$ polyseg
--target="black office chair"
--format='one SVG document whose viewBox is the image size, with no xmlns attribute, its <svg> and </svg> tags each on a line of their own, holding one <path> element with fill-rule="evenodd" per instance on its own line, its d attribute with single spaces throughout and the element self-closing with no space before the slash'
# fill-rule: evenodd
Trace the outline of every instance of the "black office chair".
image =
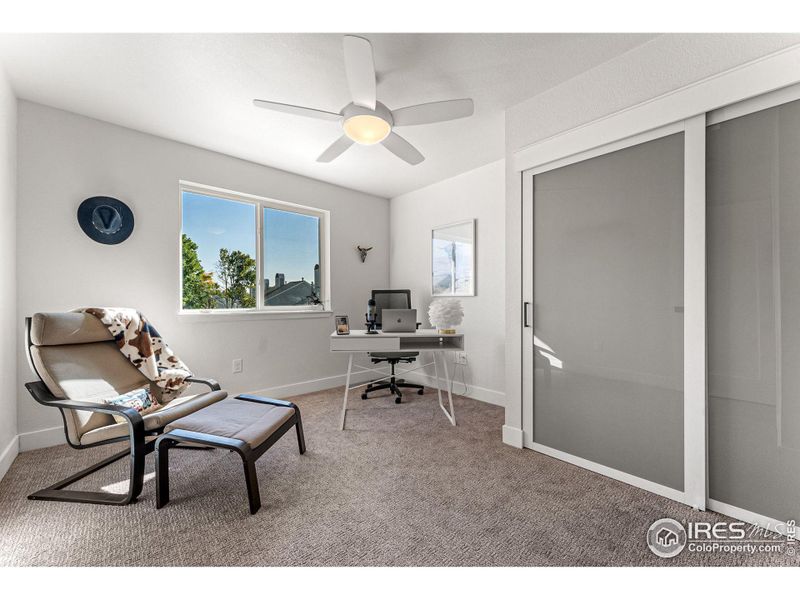
<svg viewBox="0 0 800 600">
<path fill-rule="evenodd" d="M 396 396 L 395 403 L 401 403 L 402 395 L 400 388 L 416 389 L 418 394 L 424 394 L 424 386 L 407 382 L 402 379 L 397 379 L 395 375 L 395 366 L 399 363 L 413 363 L 419 355 L 419 352 L 387 352 L 383 353 L 373 352 L 369 354 L 373 363 L 389 362 L 391 373 L 389 380 L 384 379 L 377 382 L 369 383 L 362 395 L 362 399 L 367 399 L 370 392 L 387 389 Z M 377 326 L 379 330 L 382 326 L 382 309 L 411 309 L 411 293 L 409 289 L 404 290 L 372 290 L 372 299 L 376 301 L 377 315 Z"/>
</svg>

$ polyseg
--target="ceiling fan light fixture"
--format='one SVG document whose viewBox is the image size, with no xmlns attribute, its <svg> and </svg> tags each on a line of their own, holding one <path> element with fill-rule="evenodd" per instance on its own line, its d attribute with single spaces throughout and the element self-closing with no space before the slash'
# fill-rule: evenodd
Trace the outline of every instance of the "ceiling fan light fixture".
<svg viewBox="0 0 800 600">
<path fill-rule="evenodd" d="M 317 157 L 317 163 L 329 163 L 338 157 L 355 143 L 362 145 L 375 145 L 381 143 L 390 152 L 410 165 L 417 165 L 426 158 L 407 140 L 392 131 L 395 126 L 421 125 L 469 117 L 475 112 L 473 99 L 466 98 L 430 102 L 404 107 L 391 111 L 377 99 L 376 78 L 373 51 L 370 41 L 362 37 L 346 35 L 343 41 L 345 71 L 352 101 L 336 113 L 330 111 L 254 98 L 253 103 L 259 107 L 284 113 L 331 121 L 338 121 L 344 132 Z"/>
<path fill-rule="evenodd" d="M 373 145 L 382 142 L 390 133 L 392 128 L 389 122 L 379 116 L 372 114 L 359 114 L 349 117 L 344 121 L 342 126 L 346 135 L 356 143 L 364 145 Z"/>
</svg>

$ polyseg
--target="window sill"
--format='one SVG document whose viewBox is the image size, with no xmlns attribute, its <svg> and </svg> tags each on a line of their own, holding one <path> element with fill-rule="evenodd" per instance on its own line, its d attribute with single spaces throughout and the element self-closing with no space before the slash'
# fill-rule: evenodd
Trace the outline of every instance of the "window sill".
<svg viewBox="0 0 800 600">
<path fill-rule="evenodd" d="M 333 315 L 332 310 L 225 310 L 203 311 L 186 311 L 182 310 L 178 312 L 178 320 L 195 321 L 215 321 L 250 320 L 295 319 L 318 318 L 327 318 Z"/>
</svg>

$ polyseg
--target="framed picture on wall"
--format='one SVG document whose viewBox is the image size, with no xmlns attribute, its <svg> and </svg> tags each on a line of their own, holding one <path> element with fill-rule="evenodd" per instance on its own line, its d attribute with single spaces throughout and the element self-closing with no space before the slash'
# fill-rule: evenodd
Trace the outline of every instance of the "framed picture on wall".
<svg viewBox="0 0 800 600">
<path fill-rule="evenodd" d="M 432 296 L 474 296 L 476 292 L 475 282 L 476 276 L 476 250 L 475 239 L 476 223 L 475 218 L 447 225 L 439 226 L 432 229 L 431 261 L 432 279 Z"/>
</svg>

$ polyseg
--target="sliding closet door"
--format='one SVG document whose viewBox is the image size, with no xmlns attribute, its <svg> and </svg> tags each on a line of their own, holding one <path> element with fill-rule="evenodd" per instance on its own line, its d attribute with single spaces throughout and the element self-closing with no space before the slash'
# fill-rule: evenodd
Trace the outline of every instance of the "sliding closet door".
<svg viewBox="0 0 800 600">
<path fill-rule="evenodd" d="M 800 518 L 800 102 L 793 102 L 709 126 L 707 132 L 708 321 L 709 397 L 708 413 L 709 499 L 764 516 L 785 521 Z"/>
<path fill-rule="evenodd" d="M 677 133 L 533 176 L 533 448 L 555 451 L 680 491 L 684 489 L 683 282 L 684 133 Z"/>
</svg>

